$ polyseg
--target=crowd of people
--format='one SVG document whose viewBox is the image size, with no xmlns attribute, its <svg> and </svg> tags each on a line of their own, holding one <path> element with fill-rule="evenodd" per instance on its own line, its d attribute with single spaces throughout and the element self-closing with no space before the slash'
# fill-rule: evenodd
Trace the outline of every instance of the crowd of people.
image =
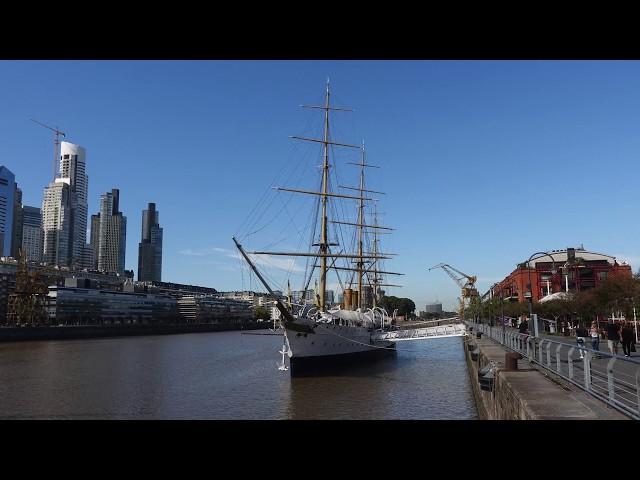
<svg viewBox="0 0 640 480">
<path fill-rule="evenodd" d="M 612 355 L 619 355 L 619 345 L 622 344 L 623 353 L 625 357 L 631 357 L 632 352 L 636 352 L 634 323 L 630 321 L 615 321 L 610 318 L 604 327 L 600 327 L 596 321 L 592 322 L 588 330 L 579 324 L 574 327 L 564 326 L 562 328 L 564 332 L 565 327 L 568 334 L 573 329 L 576 337 L 576 343 L 579 348 L 580 358 L 584 358 L 584 350 L 581 349 L 586 347 L 587 338 L 591 340 L 591 350 L 600 351 L 600 341 L 606 339 L 608 347 Z M 520 334 L 529 334 L 529 326 L 526 318 L 517 319 L 517 327 Z"/>
<path fill-rule="evenodd" d="M 575 330 L 576 342 L 579 347 L 585 347 L 587 338 L 591 338 L 591 349 L 599 351 L 599 347 L 601 338 L 607 340 L 607 344 L 611 354 L 619 355 L 619 345 L 622 344 L 623 353 L 625 357 L 631 357 L 631 353 L 636 351 L 635 344 L 635 335 L 633 322 L 628 321 L 614 322 L 611 318 L 604 328 L 600 328 L 596 322 L 592 322 L 589 331 L 585 328 L 581 326 L 577 326 Z M 583 358 L 583 351 L 580 349 L 580 357 Z"/>
</svg>

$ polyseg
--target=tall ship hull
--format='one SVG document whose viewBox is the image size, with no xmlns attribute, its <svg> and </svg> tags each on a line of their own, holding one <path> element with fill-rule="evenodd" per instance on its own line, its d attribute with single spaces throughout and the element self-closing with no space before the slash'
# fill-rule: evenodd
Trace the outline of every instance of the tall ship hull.
<svg viewBox="0 0 640 480">
<path fill-rule="evenodd" d="M 288 349 L 290 353 L 289 360 L 292 375 L 302 374 L 319 371 L 326 367 L 336 367 L 349 365 L 354 363 L 388 355 L 395 352 L 395 343 L 390 341 L 375 341 L 373 335 L 374 329 L 361 326 L 349 325 L 337 318 L 335 322 L 321 323 L 308 319 L 297 319 L 294 325 L 289 324 L 284 328 Z"/>
</svg>

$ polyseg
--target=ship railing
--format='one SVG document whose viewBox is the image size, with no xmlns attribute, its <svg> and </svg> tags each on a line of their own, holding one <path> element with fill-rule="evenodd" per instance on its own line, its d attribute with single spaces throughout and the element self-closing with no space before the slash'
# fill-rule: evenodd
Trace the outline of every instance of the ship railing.
<svg viewBox="0 0 640 480">
<path fill-rule="evenodd" d="M 477 332 L 481 332 L 508 349 L 519 353 L 530 363 L 567 381 L 619 411 L 635 419 L 640 419 L 640 362 L 637 358 L 628 357 L 590 348 L 585 344 L 578 345 L 575 339 L 557 340 L 545 336 L 536 338 L 527 334 L 522 334 L 512 327 L 495 326 L 467 321 L 465 322 Z"/>
</svg>

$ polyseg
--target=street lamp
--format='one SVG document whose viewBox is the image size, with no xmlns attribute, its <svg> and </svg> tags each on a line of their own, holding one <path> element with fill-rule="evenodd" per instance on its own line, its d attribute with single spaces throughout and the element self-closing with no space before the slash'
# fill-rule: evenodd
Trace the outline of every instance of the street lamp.
<svg viewBox="0 0 640 480">
<path fill-rule="evenodd" d="M 504 308 L 503 293 L 503 289 L 501 284 L 500 289 L 500 294 L 501 312 L 501 316 L 503 339 L 503 343 L 506 335 L 506 324 L 504 316 Z"/>
<path fill-rule="evenodd" d="M 626 300 L 631 300 L 633 309 L 634 322 L 635 338 L 635 343 L 638 343 L 638 338 L 637 319 L 636 314 L 635 301 L 634 296 Z"/>
<path fill-rule="evenodd" d="M 552 265 L 551 274 L 554 275 L 556 274 L 555 263 L 554 259 L 549 253 L 545 252 L 537 252 L 532 254 L 527 261 L 528 274 L 529 282 L 529 318 L 531 322 L 533 319 L 533 310 L 532 306 L 533 300 L 533 292 L 531 280 L 531 271 L 530 262 L 535 255 L 548 256 L 552 261 Z M 537 338 L 538 336 L 538 325 L 537 320 L 534 324 L 534 337 Z"/>
</svg>

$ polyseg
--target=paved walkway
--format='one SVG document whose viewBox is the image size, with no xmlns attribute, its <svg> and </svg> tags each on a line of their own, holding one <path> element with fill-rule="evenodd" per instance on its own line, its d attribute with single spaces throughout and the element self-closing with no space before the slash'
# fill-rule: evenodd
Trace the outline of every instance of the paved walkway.
<svg viewBox="0 0 640 480">
<path fill-rule="evenodd" d="M 632 359 L 619 354 L 615 357 L 617 360 L 614 365 L 614 382 L 615 398 L 636 410 L 639 402 L 638 393 L 638 376 L 640 376 L 640 352 L 635 352 Z M 584 385 L 584 364 L 580 356 L 575 337 L 569 337 L 553 335 L 542 333 L 539 338 L 553 340 L 556 344 L 546 344 L 543 348 L 543 363 L 547 364 L 547 345 L 551 345 L 548 352 L 550 363 L 549 367 L 553 372 L 559 367 L 556 355 L 557 343 L 562 345 L 560 352 L 560 371 L 564 376 L 569 377 L 569 365 L 568 358 L 569 348 L 576 347 L 571 357 L 574 381 Z M 607 366 L 612 357 L 607 347 L 607 343 L 601 340 L 600 347 L 608 355 L 595 356 L 591 362 L 591 376 L 589 380 L 594 391 L 605 397 L 609 397 L 609 388 L 607 374 Z M 531 365 L 542 372 L 547 370 L 541 366 L 535 364 Z M 507 332 L 518 333 L 516 328 L 506 327 Z M 589 339 L 585 347 L 590 350 L 591 343 Z M 501 327 L 493 327 L 499 331 Z"/>
<path fill-rule="evenodd" d="M 578 420 L 628 420 L 628 416 L 616 410 L 577 387 L 566 382 L 561 382 L 541 368 L 531 368 L 526 360 L 520 360 L 518 370 L 512 371 L 503 370 L 506 348 L 498 344 L 487 336 L 483 335 L 481 339 L 473 338 L 473 343 L 477 344 L 484 360 L 495 363 L 499 371 L 499 383 L 500 393 L 487 394 L 476 390 L 479 395 L 477 399 L 481 404 L 483 412 L 489 414 L 489 418 L 508 419 Z M 476 362 L 470 362 L 472 377 L 477 377 Z"/>
</svg>

